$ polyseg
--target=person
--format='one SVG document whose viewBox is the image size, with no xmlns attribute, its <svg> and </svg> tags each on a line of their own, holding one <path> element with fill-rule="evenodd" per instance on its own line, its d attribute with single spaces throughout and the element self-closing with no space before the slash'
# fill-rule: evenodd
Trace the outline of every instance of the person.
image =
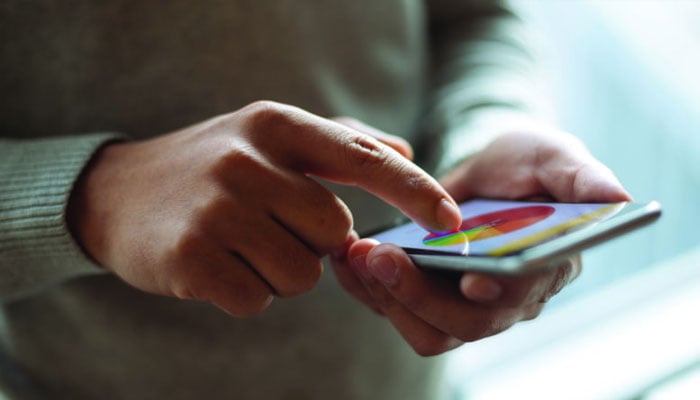
<svg viewBox="0 0 700 400">
<path fill-rule="evenodd" d="M 531 276 L 507 278 L 471 273 L 450 281 L 417 269 L 401 249 L 361 236 L 395 219 L 398 209 L 430 230 L 451 230 L 460 224 L 456 203 L 474 197 L 571 201 L 618 201 L 630 198 L 615 178 L 577 139 L 540 121 L 533 64 L 521 32 L 522 23 L 502 2 L 458 1 L 250 2 L 188 2 L 77 1 L 70 8 L 36 0 L 4 3 L 2 14 L 0 194 L 0 293 L 3 305 L 0 388 L 7 398 L 126 398 L 411 399 L 440 398 L 440 357 L 431 357 L 537 316 L 546 301 L 581 271 L 576 256 L 558 268 Z M 326 262 L 336 274 L 323 273 L 325 256 Z"/>
</svg>

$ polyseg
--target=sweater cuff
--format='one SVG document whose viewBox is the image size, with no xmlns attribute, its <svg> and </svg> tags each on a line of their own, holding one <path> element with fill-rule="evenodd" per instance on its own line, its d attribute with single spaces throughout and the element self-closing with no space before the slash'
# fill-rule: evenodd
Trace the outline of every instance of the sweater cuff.
<svg viewBox="0 0 700 400">
<path fill-rule="evenodd" d="M 96 151 L 110 141 L 119 140 L 122 136 L 106 133 L 80 136 L 33 140 L 1 140 L 0 189 L 0 296 L 4 299 L 20 296 L 73 277 L 103 271 L 86 257 L 68 230 L 65 221 L 65 210 L 73 186 L 85 166 Z"/>
</svg>

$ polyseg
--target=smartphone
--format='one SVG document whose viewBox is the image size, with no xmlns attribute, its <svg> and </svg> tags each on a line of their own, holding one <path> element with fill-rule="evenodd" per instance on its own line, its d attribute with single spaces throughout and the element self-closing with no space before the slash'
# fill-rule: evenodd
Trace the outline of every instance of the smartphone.
<svg viewBox="0 0 700 400">
<path fill-rule="evenodd" d="M 585 249 L 646 225 L 656 220 L 661 214 L 661 208 L 658 202 L 638 203 L 629 202 L 609 203 L 555 203 L 510 201 L 475 199 L 461 204 L 460 208 L 464 219 L 458 231 L 450 232 L 429 232 L 414 223 L 407 223 L 371 236 L 382 243 L 393 243 L 403 248 L 416 265 L 423 268 L 460 271 L 476 271 L 511 274 L 525 273 L 556 265 L 566 258 Z"/>
</svg>

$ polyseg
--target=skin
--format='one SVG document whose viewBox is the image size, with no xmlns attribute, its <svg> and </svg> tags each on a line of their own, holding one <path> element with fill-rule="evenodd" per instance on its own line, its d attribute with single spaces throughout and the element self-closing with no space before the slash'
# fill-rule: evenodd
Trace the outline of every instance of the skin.
<svg viewBox="0 0 700 400">
<path fill-rule="evenodd" d="M 580 273 L 580 261 L 576 256 L 560 267 L 534 275 L 510 278 L 465 273 L 459 280 L 449 280 L 418 270 L 400 248 L 359 238 L 352 228 L 352 216 L 342 201 L 309 177 L 361 187 L 395 206 L 424 227 L 433 230 L 455 230 L 462 220 L 455 202 L 478 196 L 504 198 L 550 198 L 562 201 L 618 201 L 630 199 L 610 171 L 593 158 L 577 140 L 566 134 L 545 129 L 533 129 L 502 135 L 487 148 L 464 162 L 438 183 L 410 161 L 413 152 L 407 142 L 350 119 L 328 120 L 287 105 L 260 101 L 242 109 L 151 140 L 107 145 L 95 156 L 78 181 L 69 202 L 67 216 L 69 228 L 87 253 L 99 264 L 133 286 L 150 293 L 209 302 L 234 316 L 243 317 L 263 311 L 274 298 L 300 295 L 315 286 L 322 272 L 321 258 L 330 253 L 335 274 L 345 289 L 373 310 L 385 316 L 419 355 L 434 355 L 503 330 L 517 322 L 537 316 L 546 301 Z"/>
<path fill-rule="evenodd" d="M 340 282 L 347 290 L 373 310 L 387 318 L 417 353 L 426 356 L 439 354 L 469 342 L 501 332 L 519 321 L 535 318 L 541 311 L 546 301 L 579 275 L 581 268 L 580 256 L 573 257 L 558 267 L 534 274 L 515 277 L 494 276 L 478 273 L 464 273 L 459 280 L 447 279 L 417 269 L 401 249 L 391 244 L 380 244 L 370 239 L 359 240 L 354 234 L 345 244 L 345 252 L 333 258 L 333 267 Z M 526 130 L 503 134 L 482 151 L 464 162 L 440 180 L 444 188 L 459 202 L 475 197 L 518 199 L 551 199 L 564 202 L 601 202 L 629 201 L 630 197 L 610 171 L 592 156 L 578 140 L 568 134 L 537 125 Z"/>
<path fill-rule="evenodd" d="M 400 139 L 365 128 L 370 134 L 360 132 L 347 125 L 360 126 L 360 122 L 345 120 L 346 125 L 316 116 L 294 107 L 271 102 L 258 102 L 239 110 L 172 133 L 144 141 L 112 144 L 104 147 L 93 159 L 77 183 L 68 205 L 67 221 L 76 239 L 96 262 L 136 288 L 155 294 L 210 302 L 234 316 L 247 316 L 264 310 L 275 296 L 286 297 L 304 293 L 316 284 L 322 273 L 321 258 L 347 241 L 352 229 L 352 215 L 343 202 L 309 176 L 349 185 L 359 186 L 401 209 L 424 226 L 444 230 L 457 228 L 461 218 L 452 197 L 431 177 L 408 160 L 411 148 Z"/>
</svg>

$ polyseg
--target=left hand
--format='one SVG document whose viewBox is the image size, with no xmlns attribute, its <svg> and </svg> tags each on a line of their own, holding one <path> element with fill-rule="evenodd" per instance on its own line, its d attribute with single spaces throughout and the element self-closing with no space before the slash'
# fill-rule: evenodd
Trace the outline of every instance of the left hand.
<svg viewBox="0 0 700 400">
<path fill-rule="evenodd" d="M 340 282 L 349 292 L 376 312 L 386 316 L 417 353 L 425 356 L 439 354 L 466 343 L 501 332 L 519 321 L 536 318 L 547 301 L 581 272 L 580 256 L 576 256 L 559 266 L 534 274 L 510 277 L 467 272 L 463 274 L 458 285 L 453 281 L 416 268 L 403 250 L 392 244 L 379 244 L 371 239 L 359 239 L 356 234 L 347 241 L 346 246 L 332 257 L 333 267 Z M 606 202 L 629 201 L 630 197 L 609 169 L 594 158 L 579 140 L 566 133 L 543 129 L 501 135 L 482 151 L 465 161 L 441 179 L 441 183 L 457 202 L 476 197 L 515 199 L 550 199 L 563 202 Z"/>
</svg>

